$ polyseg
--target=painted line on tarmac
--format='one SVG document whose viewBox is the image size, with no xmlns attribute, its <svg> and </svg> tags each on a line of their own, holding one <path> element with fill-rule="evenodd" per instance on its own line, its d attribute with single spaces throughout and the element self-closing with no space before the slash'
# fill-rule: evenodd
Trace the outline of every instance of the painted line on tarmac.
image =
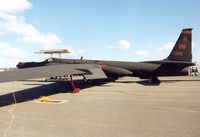
<svg viewBox="0 0 200 137">
<path fill-rule="evenodd" d="M 33 101 L 34 103 L 45 104 L 59 104 L 57 105 L 63 104 L 67 102 L 69 102 L 69 100 L 51 100 L 53 99 L 46 101 L 43 102 L 38 100 Z"/>
</svg>

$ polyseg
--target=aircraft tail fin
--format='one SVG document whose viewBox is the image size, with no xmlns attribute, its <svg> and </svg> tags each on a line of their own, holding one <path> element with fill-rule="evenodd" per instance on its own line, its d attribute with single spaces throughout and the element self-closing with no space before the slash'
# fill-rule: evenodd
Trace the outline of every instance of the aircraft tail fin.
<svg viewBox="0 0 200 137">
<path fill-rule="evenodd" d="M 186 61 L 191 62 L 192 60 L 192 28 L 186 28 L 188 29 L 183 29 L 176 43 L 175 44 L 175 45 L 170 54 L 166 59 L 168 60 L 177 61 Z"/>
</svg>

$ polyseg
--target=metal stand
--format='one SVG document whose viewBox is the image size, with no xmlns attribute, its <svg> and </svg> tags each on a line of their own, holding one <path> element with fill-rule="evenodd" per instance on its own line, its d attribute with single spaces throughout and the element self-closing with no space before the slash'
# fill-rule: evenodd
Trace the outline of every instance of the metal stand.
<svg viewBox="0 0 200 137">
<path fill-rule="evenodd" d="M 81 90 L 80 89 L 76 87 L 73 80 L 72 75 L 70 75 L 70 81 L 72 85 L 73 89 L 73 93 L 77 93 Z"/>
</svg>

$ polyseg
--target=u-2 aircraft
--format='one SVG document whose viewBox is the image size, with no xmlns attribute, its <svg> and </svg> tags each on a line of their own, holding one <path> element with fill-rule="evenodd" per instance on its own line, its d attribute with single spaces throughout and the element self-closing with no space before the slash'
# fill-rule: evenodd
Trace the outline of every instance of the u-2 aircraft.
<svg viewBox="0 0 200 137">
<path fill-rule="evenodd" d="M 11 71 L 0 72 L 0 82 L 18 81 L 21 80 L 39 78 L 54 78 L 61 77 L 71 82 L 74 92 L 78 92 L 80 90 L 74 86 L 73 77 L 78 76 L 82 76 L 84 80 L 101 79 L 114 78 L 116 79 L 123 76 L 138 77 L 142 79 L 149 79 L 153 83 L 159 82 L 158 77 L 167 76 L 183 76 L 188 75 L 188 71 L 189 67 L 196 65 L 192 61 L 192 28 L 187 28 L 182 30 L 182 31 L 171 52 L 168 57 L 162 60 L 150 61 L 135 62 L 115 61 L 96 60 L 76 59 L 71 59 L 51 58 L 41 62 L 21 62 L 16 65 L 18 69 Z"/>
</svg>

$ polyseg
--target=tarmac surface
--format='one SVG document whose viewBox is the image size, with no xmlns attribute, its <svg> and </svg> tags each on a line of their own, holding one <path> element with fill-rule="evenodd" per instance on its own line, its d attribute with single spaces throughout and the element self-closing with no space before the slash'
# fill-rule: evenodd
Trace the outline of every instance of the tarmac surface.
<svg viewBox="0 0 200 137">
<path fill-rule="evenodd" d="M 153 85 L 146 80 L 141 80 L 137 78 L 129 77 L 121 78 L 115 82 L 103 82 L 87 83 L 87 84 L 77 81 L 76 85 L 80 87 L 81 91 L 75 94 L 71 93 L 71 88 L 70 84 L 64 83 L 45 82 L 40 80 L 33 80 L 4 83 L 0 83 L 0 136 L 3 137 L 200 137 L 200 77 L 186 77 L 166 77 L 160 78 L 161 84 Z M 47 96 L 50 100 L 44 104 L 37 99 L 41 96 Z"/>
</svg>

